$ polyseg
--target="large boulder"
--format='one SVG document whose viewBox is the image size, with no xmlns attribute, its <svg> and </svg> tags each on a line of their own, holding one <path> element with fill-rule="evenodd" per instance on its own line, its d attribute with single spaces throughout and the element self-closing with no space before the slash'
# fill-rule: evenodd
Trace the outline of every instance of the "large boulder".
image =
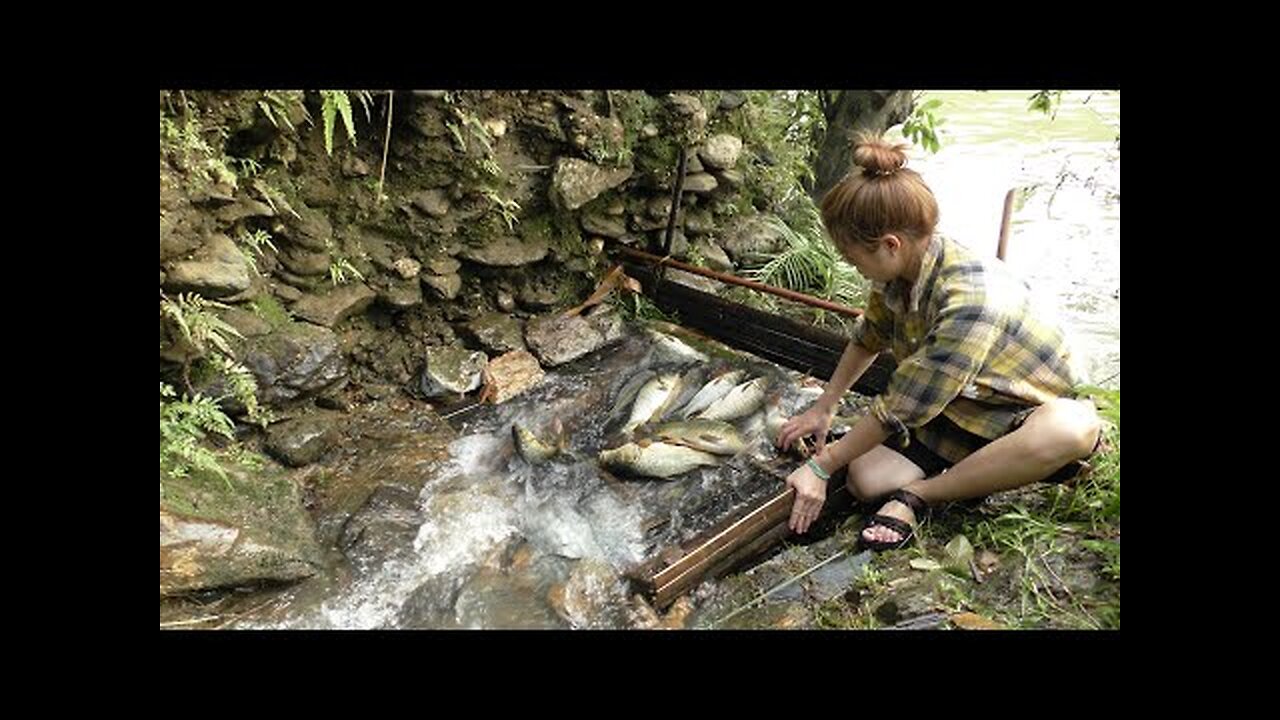
<svg viewBox="0 0 1280 720">
<path fill-rule="evenodd" d="M 315 525 L 301 503 L 298 487 L 287 478 L 263 469 L 250 474 L 232 465 L 227 468 L 229 486 L 217 477 L 163 478 L 160 505 L 160 597 L 216 589 L 225 589 L 295 581 L 314 575 L 322 566 L 322 552 L 315 538 Z"/>
<path fill-rule="evenodd" d="M 247 339 L 242 352 L 242 362 L 253 372 L 258 383 L 260 400 L 269 404 L 279 404 L 315 394 L 347 376 L 347 367 L 336 336 L 330 329 L 302 323 L 290 323 L 269 334 Z"/>
</svg>

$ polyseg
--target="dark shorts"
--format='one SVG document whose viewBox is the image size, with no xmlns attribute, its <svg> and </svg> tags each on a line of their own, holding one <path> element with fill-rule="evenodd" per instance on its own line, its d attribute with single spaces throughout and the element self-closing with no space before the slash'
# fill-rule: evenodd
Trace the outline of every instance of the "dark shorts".
<svg viewBox="0 0 1280 720">
<path fill-rule="evenodd" d="M 909 430 L 912 439 L 906 448 L 902 448 L 898 436 L 891 436 L 881 444 L 897 452 L 916 465 L 924 472 L 926 478 L 931 478 L 954 466 L 954 463 L 938 455 L 918 439 L 915 428 Z M 950 441 L 965 446 L 970 454 L 993 441 L 962 429 L 943 415 L 939 415 L 925 426 L 932 430 L 945 434 Z M 1042 480 L 1047 483 L 1060 483 L 1075 477 L 1088 465 L 1084 460 L 1070 462 Z M 1102 442 L 1101 432 L 1093 451 L 1095 454 Z"/>
</svg>

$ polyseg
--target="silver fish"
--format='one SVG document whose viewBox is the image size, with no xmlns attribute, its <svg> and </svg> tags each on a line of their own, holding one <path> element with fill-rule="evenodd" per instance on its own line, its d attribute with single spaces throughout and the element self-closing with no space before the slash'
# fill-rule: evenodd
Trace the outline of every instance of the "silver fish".
<svg viewBox="0 0 1280 720">
<path fill-rule="evenodd" d="M 622 430 L 627 433 L 661 415 L 680 392 L 681 384 L 681 376 L 675 372 L 658 375 L 646 382 L 639 392 L 632 410 L 630 418 Z"/>
<path fill-rule="evenodd" d="M 720 463 L 715 455 L 685 446 L 658 442 L 642 446 L 636 443 L 628 443 L 615 449 L 601 451 L 599 458 L 600 462 L 610 469 L 628 472 L 632 474 L 650 477 L 668 478 L 682 474 L 700 466 L 711 466 Z"/>
<path fill-rule="evenodd" d="M 656 356 L 663 361 L 681 364 L 687 364 L 693 362 L 706 362 L 708 357 L 675 337 L 650 329 L 649 334 L 653 339 Z"/>
<path fill-rule="evenodd" d="M 736 386 L 746 374 L 746 370 L 732 370 L 715 378 L 701 388 L 680 412 L 681 417 L 688 418 L 697 413 L 708 408 L 712 404 L 721 398 Z"/>
<path fill-rule="evenodd" d="M 705 419 L 693 419 L 662 424 L 653 430 L 653 435 L 663 441 L 681 444 L 695 449 L 720 455 L 734 455 L 746 449 L 746 442 L 740 432 L 734 426 L 722 421 Z"/>
<path fill-rule="evenodd" d="M 762 376 L 736 386 L 729 391 L 724 397 L 717 401 L 697 416 L 701 418 L 728 421 L 748 416 L 752 414 L 762 406 L 769 380 Z"/>
<path fill-rule="evenodd" d="M 517 423 L 512 423 L 512 434 L 517 449 L 522 457 L 531 465 L 538 465 L 544 463 L 559 454 L 560 446 L 546 443 L 542 441 L 530 431 Z"/>
</svg>

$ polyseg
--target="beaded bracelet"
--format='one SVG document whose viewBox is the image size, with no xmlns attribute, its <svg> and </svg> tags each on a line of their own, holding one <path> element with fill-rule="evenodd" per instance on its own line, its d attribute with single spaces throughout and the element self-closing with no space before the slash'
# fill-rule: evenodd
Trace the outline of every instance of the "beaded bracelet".
<svg viewBox="0 0 1280 720">
<path fill-rule="evenodd" d="M 822 481 L 829 481 L 831 477 L 830 474 L 823 470 L 813 457 L 810 457 L 806 463 Z"/>
</svg>

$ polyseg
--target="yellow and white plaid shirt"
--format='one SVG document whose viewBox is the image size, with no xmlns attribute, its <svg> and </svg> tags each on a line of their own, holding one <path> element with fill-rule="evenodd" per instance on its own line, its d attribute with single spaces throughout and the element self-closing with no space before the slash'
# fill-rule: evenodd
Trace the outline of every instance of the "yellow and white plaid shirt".
<svg viewBox="0 0 1280 720">
<path fill-rule="evenodd" d="M 1006 434 L 1034 408 L 1053 398 L 1073 396 L 1074 377 L 1069 365 L 1069 353 L 1062 330 L 1032 312 L 1029 287 L 997 259 L 982 260 L 958 243 L 935 234 L 924 254 L 919 277 L 905 298 L 906 282 L 875 283 L 864 314 L 855 325 L 850 340 L 875 353 L 889 348 L 899 361 L 885 392 L 874 399 L 870 411 L 905 444 L 908 428 L 916 428 L 916 437 L 927 447 L 949 461 L 959 462 L 971 449 L 929 429 L 919 430 L 941 413 L 962 429 L 991 440 Z"/>
</svg>

